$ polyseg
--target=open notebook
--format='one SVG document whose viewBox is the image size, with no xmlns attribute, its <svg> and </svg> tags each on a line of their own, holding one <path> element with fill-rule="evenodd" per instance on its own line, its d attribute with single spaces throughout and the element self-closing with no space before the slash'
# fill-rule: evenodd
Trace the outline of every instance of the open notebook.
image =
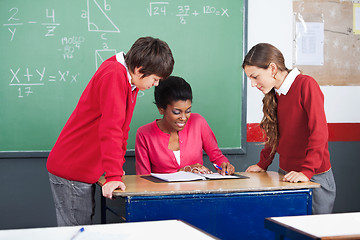
<svg viewBox="0 0 360 240">
<path fill-rule="evenodd" d="M 233 179 L 248 178 L 248 177 L 240 175 L 226 175 L 224 176 L 218 173 L 206 174 L 202 174 L 189 172 L 179 171 L 180 172 L 170 173 L 151 173 L 152 176 L 167 182 L 191 181 L 200 180 L 205 180 L 226 179 Z"/>
</svg>

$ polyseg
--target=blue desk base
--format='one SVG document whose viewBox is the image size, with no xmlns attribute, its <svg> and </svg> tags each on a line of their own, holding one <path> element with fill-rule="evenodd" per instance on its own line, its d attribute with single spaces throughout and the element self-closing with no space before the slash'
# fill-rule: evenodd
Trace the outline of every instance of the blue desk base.
<svg viewBox="0 0 360 240">
<path fill-rule="evenodd" d="M 134 196 L 122 197 L 112 201 L 102 197 L 102 223 L 111 222 L 131 222 L 174 219 L 182 220 L 191 224 L 221 239 L 274 239 L 275 235 L 270 231 L 264 228 L 264 219 L 268 217 L 303 215 L 307 215 L 312 213 L 312 189 L 301 189 L 299 190 L 271 191 L 209 194 L 170 195 L 160 196 Z M 112 216 L 106 216 L 106 210 L 113 212 Z"/>
</svg>

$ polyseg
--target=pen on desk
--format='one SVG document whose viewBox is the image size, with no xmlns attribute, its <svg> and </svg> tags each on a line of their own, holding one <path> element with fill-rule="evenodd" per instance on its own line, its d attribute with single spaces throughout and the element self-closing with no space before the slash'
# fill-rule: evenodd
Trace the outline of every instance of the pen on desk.
<svg viewBox="0 0 360 240">
<path fill-rule="evenodd" d="M 70 240 L 74 240 L 80 233 L 84 232 L 85 228 L 84 230 L 84 227 L 81 228 L 72 236 Z"/>
<path fill-rule="evenodd" d="M 214 167 L 220 170 L 222 170 L 222 168 L 216 164 L 214 163 L 213 162 Z M 228 173 L 226 170 L 225 173 Z"/>
</svg>

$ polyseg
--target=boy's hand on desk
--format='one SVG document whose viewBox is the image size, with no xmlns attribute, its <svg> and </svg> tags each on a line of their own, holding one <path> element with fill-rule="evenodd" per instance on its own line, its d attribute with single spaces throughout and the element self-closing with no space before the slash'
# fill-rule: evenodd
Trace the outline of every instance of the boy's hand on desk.
<svg viewBox="0 0 360 240">
<path fill-rule="evenodd" d="M 124 183 L 120 181 L 111 181 L 102 186 L 102 192 L 103 196 L 107 198 L 112 199 L 112 194 L 115 189 L 120 188 L 123 192 L 126 188 L 126 187 Z"/>
<path fill-rule="evenodd" d="M 245 172 L 264 172 L 266 171 L 257 165 L 252 165 L 248 167 Z"/>
<path fill-rule="evenodd" d="M 310 180 L 301 172 L 292 171 L 288 173 L 284 176 L 283 181 L 295 183 L 298 182 L 306 182 Z"/>
</svg>

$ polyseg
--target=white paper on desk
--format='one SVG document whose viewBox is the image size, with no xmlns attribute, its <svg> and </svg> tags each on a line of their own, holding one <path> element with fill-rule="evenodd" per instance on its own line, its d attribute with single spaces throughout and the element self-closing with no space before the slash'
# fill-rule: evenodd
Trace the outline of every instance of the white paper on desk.
<svg viewBox="0 0 360 240">
<path fill-rule="evenodd" d="M 222 175 L 218 173 L 213 173 L 209 174 L 199 174 L 207 178 L 208 179 L 238 179 L 239 177 L 235 175 Z"/>
<path fill-rule="evenodd" d="M 182 171 L 178 171 L 180 172 L 161 174 L 163 173 L 151 173 L 151 175 L 155 177 L 168 182 L 186 181 L 203 180 L 207 179 L 199 174 L 188 172 Z"/>
<path fill-rule="evenodd" d="M 230 175 L 224 175 L 224 176 L 218 173 L 204 174 L 194 173 L 190 172 L 178 171 L 180 172 L 173 173 L 161 174 L 151 173 L 151 175 L 162 180 L 169 182 L 193 181 L 198 180 L 205 180 L 210 179 L 208 180 L 223 179 L 231 179 L 246 178 L 242 176 Z"/>
</svg>

